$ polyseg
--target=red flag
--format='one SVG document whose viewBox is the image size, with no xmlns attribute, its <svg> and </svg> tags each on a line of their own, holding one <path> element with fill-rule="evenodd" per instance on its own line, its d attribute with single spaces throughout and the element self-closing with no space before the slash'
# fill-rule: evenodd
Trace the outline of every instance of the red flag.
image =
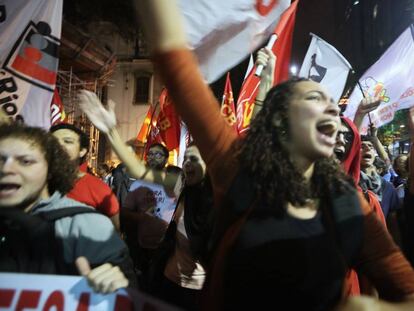
<svg viewBox="0 0 414 311">
<path fill-rule="evenodd" d="M 237 124 L 236 113 L 235 109 L 234 102 L 232 87 L 230 78 L 230 74 L 228 71 L 227 75 L 221 107 L 221 114 L 230 126 L 232 126 L 235 130 L 237 133 Z"/>
<path fill-rule="evenodd" d="M 161 110 L 158 116 L 157 125 L 160 135 L 168 150 L 172 150 L 179 147 L 180 137 L 180 120 L 176 112 L 166 89 L 163 89 L 160 96 L 160 106 Z"/>
<path fill-rule="evenodd" d="M 58 92 L 56 88 L 55 88 L 52 100 L 50 107 L 50 114 L 51 126 L 66 122 L 68 120 L 67 119 L 61 99 Z"/>
<path fill-rule="evenodd" d="M 138 141 L 144 143 L 147 141 L 147 137 L 152 127 L 156 125 L 156 122 L 154 116 L 155 108 L 151 105 L 150 105 L 145 118 L 136 139 Z"/>
<path fill-rule="evenodd" d="M 290 60 L 294 26 L 297 7 L 299 0 L 296 0 L 291 4 L 289 8 L 284 11 L 274 31 L 278 38 L 272 48 L 273 53 L 277 56 L 277 61 L 274 78 L 274 85 L 289 79 L 289 66 Z M 260 77 L 255 76 L 254 73 L 257 67 L 253 66 L 243 84 L 237 104 L 237 128 L 240 135 L 248 129 L 253 110 L 255 98 L 257 93 L 260 81 Z"/>
</svg>

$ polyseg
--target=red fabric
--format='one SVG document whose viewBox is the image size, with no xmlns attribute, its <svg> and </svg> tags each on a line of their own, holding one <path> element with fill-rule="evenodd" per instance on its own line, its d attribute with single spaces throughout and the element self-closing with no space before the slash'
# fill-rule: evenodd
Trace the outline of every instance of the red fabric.
<svg viewBox="0 0 414 311">
<path fill-rule="evenodd" d="M 358 185 L 360 178 L 360 170 L 361 148 L 361 140 L 359 132 L 354 123 L 349 119 L 345 117 L 341 117 L 342 121 L 346 123 L 349 129 L 353 132 L 354 136 L 353 142 L 348 154 L 347 158 L 342 162 L 343 167 L 346 173 L 353 178 L 357 187 L 358 191 L 362 192 L 362 189 Z M 386 221 L 379 202 L 375 194 L 370 191 L 368 191 L 370 209 L 375 212 L 381 222 L 386 226 Z"/>
<path fill-rule="evenodd" d="M 353 133 L 354 137 L 352 145 L 350 149 L 347 158 L 341 163 L 347 175 L 351 176 L 355 182 L 356 185 L 358 185 L 360 177 L 360 172 L 361 144 L 361 140 L 359 132 L 354 123 L 349 119 L 345 117 L 341 117 L 342 121 L 346 123 L 348 127 Z"/>
<path fill-rule="evenodd" d="M 151 121 L 153 121 L 154 108 L 151 104 L 150 106 L 147 113 L 143 123 L 139 132 L 136 139 L 141 142 L 144 143 L 147 141 L 147 137 L 151 128 Z"/>
<path fill-rule="evenodd" d="M 299 0 L 295 0 L 290 6 L 281 16 L 279 21 L 273 33 L 278 36 L 277 40 L 271 49 L 276 56 L 277 60 L 274 77 L 274 85 L 289 79 L 289 68 L 291 53 L 293 34 L 297 7 Z M 254 75 L 256 68 L 254 65 L 248 76 L 244 82 L 237 103 L 237 124 L 238 132 L 241 134 L 247 130 L 249 126 L 251 117 L 253 111 L 254 103 L 257 94 L 260 78 Z"/>
<path fill-rule="evenodd" d="M 95 208 L 95 209 L 109 217 L 111 217 L 119 213 L 119 204 L 116 197 L 113 193 L 109 186 L 102 181 L 98 178 L 90 174 L 86 174 L 77 180 L 73 188 L 66 196 L 70 198 Z"/>
<path fill-rule="evenodd" d="M 89 163 L 86 162 L 82 163 L 79 167 L 79 171 L 86 173 L 88 172 L 88 164 Z"/>
<path fill-rule="evenodd" d="M 221 107 L 221 113 L 222 115 L 229 125 L 233 127 L 236 132 L 237 132 L 236 112 L 234 102 L 232 87 L 230 77 L 230 73 L 228 72 L 227 74 L 225 86 L 223 96 Z"/>
<path fill-rule="evenodd" d="M 168 150 L 172 150 L 179 147 L 180 137 L 180 119 L 175 111 L 175 109 L 171 102 L 170 98 L 166 89 L 163 89 L 159 99 L 160 105 L 161 110 L 158 116 L 157 125 L 161 138 Z"/>
<path fill-rule="evenodd" d="M 58 92 L 56 88 L 55 88 L 50 108 L 51 110 L 51 126 L 53 126 L 62 123 L 66 123 L 67 121 L 67 117 L 64 110 L 64 107 Z"/>
<path fill-rule="evenodd" d="M 361 140 L 359 132 L 354 123 L 349 119 L 345 117 L 341 117 L 342 121 L 346 123 L 349 129 L 353 132 L 354 138 L 350 149 L 347 158 L 341 163 L 346 173 L 353 178 L 359 192 L 362 193 L 362 189 L 358 185 L 360 178 L 360 170 L 361 148 Z M 353 269 L 348 272 L 346 279 L 345 292 L 345 296 L 351 296 L 360 295 L 360 289 L 358 277 L 357 273 Z M 370 191 L 368 191 L 369 201 L 369 207 L 371 211 L 374 211 L 378 218 L 381 222 L 386 228 L 386 222 L 379 202 L 376 196 Z"/>
</svg>

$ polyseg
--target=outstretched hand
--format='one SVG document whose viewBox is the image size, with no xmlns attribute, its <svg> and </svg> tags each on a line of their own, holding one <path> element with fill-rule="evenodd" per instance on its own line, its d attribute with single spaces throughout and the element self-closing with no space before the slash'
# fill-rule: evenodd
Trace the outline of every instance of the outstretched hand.
<svg viewBox="0 0 414 311">
<path fill-rule="evenodd" d="M 127 287 L 129 283 L 123 273 L 118 266 L 113 266 L 109 263 L 106 263 L 95 268 L 91 270 L 88 260 L 84 257 L 78 257 L 75 262 L 77 267 L 80 274 L 86 278 L 90 286 L 97 292 L 104 294 L 110 293 L 115 291 L 118 289 Z"/>
<path fill-rule="evenodd" d="M 361 115 L 365 115 L 370 112 L 378 108 L 381 103 L 381 99 L 378 97 L 366 96 L 368 97 L 364 97 L 359 104 L 358 108 L 356 113 Z"/>
<path fill-rule="evenodd" d="M 108 109 L 105 108 L 95 93 L 86 90 L 82 90 L 78 95 L 79 102 L 79 106 L 96 128 L 98 128 L 102 133 L 108 134 L 112 129 L 116 127 L 116 118 L 114 110 L 115 106 L 115 102 L 111 100 L 108 101 Z"/>
</svg>

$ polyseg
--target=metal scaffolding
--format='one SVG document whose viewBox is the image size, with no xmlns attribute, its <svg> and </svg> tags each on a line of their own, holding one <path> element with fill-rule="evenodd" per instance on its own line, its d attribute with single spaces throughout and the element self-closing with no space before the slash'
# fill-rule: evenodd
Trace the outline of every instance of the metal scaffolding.
<svg viewBox="0 0 414 311">
<path fill-rule="evenodd" d="M 77 95 L 80 90 L 85 89 L 95 92 L 100 98 L 101 90 L 98 86 L 98 83 L 96 79 L 93 81 L 85 81 L 78 78 L 72 71 L 63 71 L 58 71 L 57 86 L 64 108 L 67 119 L 67 122 L 73 124 L 83 130 L 88 135 L 90 140 L 88 156 L 87 157 L 88 166 L 93 170 L 97 169 L 98 162 L 99 132 L 93 125 L 79 107 L 77 99 Z"/>
</svg>

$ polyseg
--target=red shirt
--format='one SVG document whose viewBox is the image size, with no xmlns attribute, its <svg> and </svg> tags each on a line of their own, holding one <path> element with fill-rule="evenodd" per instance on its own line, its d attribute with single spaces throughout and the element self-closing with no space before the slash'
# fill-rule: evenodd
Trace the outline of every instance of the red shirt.
<svg viewBox="0 0 414 311">
<path fill-rule="evenodd" d="M 113 193 L 109 186 L 102 181 L 98 178 L 90 174 L 86 174 L 77 180 L 73 188 L 66 196 L 70 198 L 95 208 L 96 209 L 103 214 L 109 217 L 113 216 L 119 212 L 119 204 L 116 197 Z"/>
</svg>

